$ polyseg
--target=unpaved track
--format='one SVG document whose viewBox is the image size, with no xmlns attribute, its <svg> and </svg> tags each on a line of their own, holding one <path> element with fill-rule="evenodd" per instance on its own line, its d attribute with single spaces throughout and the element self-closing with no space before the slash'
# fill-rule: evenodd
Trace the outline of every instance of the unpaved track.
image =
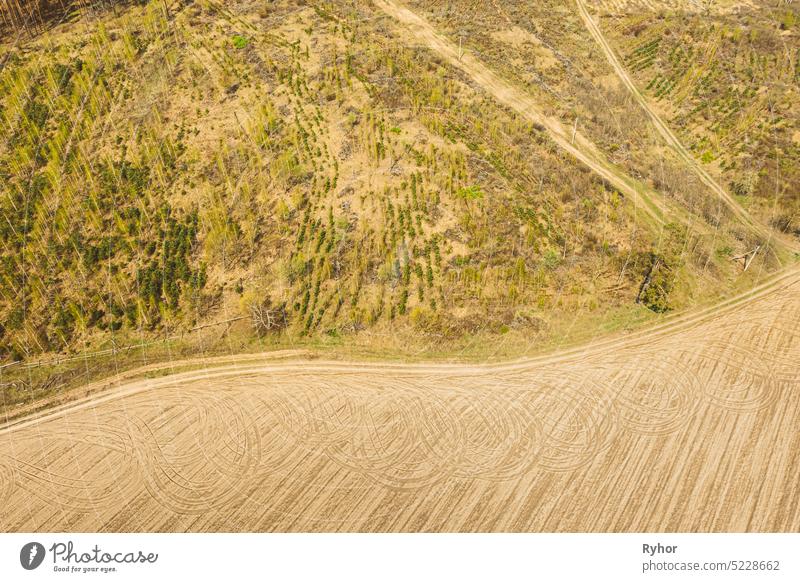
<svg viewBox="0 0 800 582">
<path fill-rule="evenodd" d="M 545 114 L 536 100 L 529 94 L 517 88 L 505 80 L 480 61 L 468 53 L 461 54 L 457 46 L 442 36 L 424 19 L 400 3 L 393 0 L 374 0 L 376 5 L 404 27 L 415 40 L 438 54 L 452 65 L 466 73 L 475 83 L 494 97 L 497 101 L 545 129 L 558 146 L 581 162 L 621 192 L 631 198 L 639 209 L 661 224 L 668 222 L 678 210 L 666 204 L 657 193 L 635 182 L 602 156 L 593 143 L 577 131 L 573 142 L 571 130 L 566 130 L 559 120 Z"/>
<path fill-rule="evenodd" d="M 625 68 L 619 61 L 613 49 L 592 17 L 584 0 L 575 0 L 581 17 L 586 27 L 599 46 L 618 77 L 648 116 L 656 129 L 665 141 L 710 191 L 719 197 L 722 201 L 743 224 L 749 227 L 766 240 L 774 239 L 776 234 L 755 221 L 743 207 L 700 165 L 686 148 L 680 140 L 652 107 L 636 86 Z M 797 247 L 791 242 L 783 240 L 782 242 L 793 248 Z"/>
<path fill-rule="evenodd" d="M 495 366 L 366 364 L 274 359 L 243 356 L 219 360 L 217 366 L 156 379 L 126 380 L 107 391 L 0 426 L 0 531 L 799 531 L 800 519 L 800 275 L 795 268 L 729 305 L 672 321 L 651 332 L 531 360 Z M 394 2 L 380 2 L 428 43 L 506 104 L 548 128 L 561 146 L 599 172 L 606 167 L 591 155 L 591 144 L 572 149 L 559 123 L 540 114 L 534 102 L 468 56 L 459 59 L 455 48 Z"/>
<path fill-rule="evenodd" d="M 184 372 L 163 378 L 129 381 L 101 395 L 28 418 L 0 430 L 0 531 L 142 531 L 798 531 L 800 522 L 800 272 L 794 268 L 741 301 L 672 323 L 655 332 L 532 360 L 492 366 L 369 364 L 242 358 L 214 368 Z"/>
</svg>

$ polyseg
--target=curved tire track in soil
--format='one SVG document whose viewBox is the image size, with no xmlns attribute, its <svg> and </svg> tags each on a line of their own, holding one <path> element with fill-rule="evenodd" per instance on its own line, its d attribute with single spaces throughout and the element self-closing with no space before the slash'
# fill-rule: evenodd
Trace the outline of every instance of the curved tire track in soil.
<svg viewBox="0 0 800 582">
<path fill-rule="evenodd" d="M 86 397 L 0 425 L 0 531 L 798 531 L 800 523 L 800 474 L 800 271 L 793 267 L 754 289 L 714 307 L 670 319 L 652 329 L 544 356 L 503 364 L 386 364 L 314 361 L 296 357 L 283 362 L 268 355 L 246 355 L 152 366 L 85 388 Z M 394 2 L 382 1 L 428 43 L 509 106 L 546 127 L 561 146 L 601 174 L 611 172 L 593 154 L 589 143 L 573 148 L 557 121 L 542 116 L 535 103 L 468 56 L 461 59 L 429 26 Z M 135 378 L 138 374 L 202 363 L 207 367 L 156 378 Z"/>
<path fill-rule="evenodd" d="M 107 391 L 0 427 L 0 530 L 223 531 L 795 531 L 800 525 L 800 499 L 786 494 L 800 489 L 800 275 L 797 267 L 724 306 L 681 317 L 652 330 L 538 358 L 493 365 L 355 363 L 276 359 L 252 355 L 218 360 L 220 366 L 187 371 L 160 378 L 128 379 Z"/>
</svg>

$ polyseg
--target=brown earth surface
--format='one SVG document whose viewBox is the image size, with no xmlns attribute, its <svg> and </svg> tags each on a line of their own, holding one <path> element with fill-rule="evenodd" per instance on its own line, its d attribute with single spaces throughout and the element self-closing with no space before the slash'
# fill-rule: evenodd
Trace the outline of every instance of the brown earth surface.
<svg viewBox="0 0 800 582">
<path fill-rule="evenodd" d="M 0 428 L 0 531 L 798 531 L 800 523 L 800 271 L 796 267 L 744 297 L 706 311 L 675 319 L 653 330 L 544 357 L 499 365 L 381 365 L 245 356 L 161 378 L 119 381 L 103 392 L 11 422 Z"/>
<path fill-rule="evenodd" d="M 708 309 L 671 318 L 656 328 L 536 358 L 494 365 L 330 362 L 296 352 L 178 361 L 131 371 L 16 411 L 0 427 L 0 531 L 766 531 L 797 532 L 800 525 L 800 269 L 795 266 L 744 295 Z M 536 100 L 439 35 L 426 21 L 393 0 L 375 2 L 415 41 L 437 52 L 500 102 L 546 129 L 560 147 L 637 201 L 638 207 L 658 222 L 674 211 L 655 194 L 633 184 L 584 137 L 544 114 Z M 668 144 L 681 153 L 683 146 L 642 98 L 620 65 L 615 70 L 647 112 Z M 578 2 L 584 21 L 612 64 L 619 63 L 582 2 Z M 738 210 L 738 205 L 718 186 L 707 182 L 709 189 Z"/>
</svg>

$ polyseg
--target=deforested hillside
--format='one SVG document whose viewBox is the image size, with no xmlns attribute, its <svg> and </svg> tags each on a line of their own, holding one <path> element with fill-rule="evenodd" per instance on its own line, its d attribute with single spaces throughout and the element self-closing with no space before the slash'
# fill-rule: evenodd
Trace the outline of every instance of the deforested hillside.
<svg viewBox="0 0 800 582">
<path fill-rule="evenodd" d="M 618 84 L 571 3 L 548 15 L 523 3 L 409 2 L 465 54 L 452 60 L 419 40 L 380 2 L 161 1 L 69 4 L 25 28 L 4 20 L 0 77 L 0 356 L 7 362 L 122 348 L 179 337 L 178 349 L 246 349 L 252 345 L 342 345 L 402 353 L 519 353 L 629 325 L 700 303 L 757 279 L 779 267 L 788 255 L 721 205 L 647 127 L 647 118 Z M 545 125 L 507 105 L 466 66 L 478 60 L 542 107 Z M 27 380 L 4 391 L 7 402 L 29 397 Z M 564 13 L 568 43 L 545 26 Z M 459 29 L 469 25 L 485 29 L 459 39 Z M 565 138 L 554 134 L 555 123 L 568 128 Z"/>
<path fill-rule="evenodd" d="M 577 0 L 478 2 L 474 0 L 433 1 L 415 0 L 407 3 L 436 24 L 441 32 L 476 54 L 532 94 L 567 126 L 583 132 L 619 168 L 714 226 L 732 231 L 740 241 L 748 237 L 741 224 L 758 222 L 761 236 L 744 243 L 752 248 L 776 236 L 797 242 L 797 93 L 797 9 L 784 3 L 600 2 Z M 614 68 L 607 53 L 620 62 L 622 71 Z M 633 92 L 624 81 L 633 76 Z M 648 109 L 641 106 L 642 92 Z"/>
<path fill-rule="evenodd" d="M 735 10 L 703 12 L 677 10 L 602 11 L 602 28 L 616 47 L 642 92 L 685 142 L 695 157 L 754 215 L 780 232 L 800 236 L 800 63 L 800 10 L 793 3 L 763 1 L 740 4 Z"/>
</svg>

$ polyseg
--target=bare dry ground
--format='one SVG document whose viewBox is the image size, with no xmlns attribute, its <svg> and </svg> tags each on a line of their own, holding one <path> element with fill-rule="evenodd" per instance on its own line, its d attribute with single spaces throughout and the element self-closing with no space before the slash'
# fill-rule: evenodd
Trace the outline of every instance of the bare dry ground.
<svg viewBox="0 0 800 582">
<path fill-rule="evenodd" d="M 659 327 L 542 357 L 497 365 L 324 362 L 300 352 L 172 362 L 136 370 L 52 399 L 47 409 L 39 400 L 0 427 L 0 531 L 797 531 L 800 526 L 800 269 L 794 267 L 743 296 L 707 310 L 669 319 Z M 581 132 L 571 129 L 543 105 L 398 1 L 380 0 L 374 4 L 391 17 L 400 39 L 429 49 L 504 106 L 548 133 L 556 144 L 628 196 L 656 222 L 687 217 L 652 190 L 636 184 Z M 751 227 L 749 215 L 691 159 L 679 139 L 645 100 L 593 19 L 595 7 L 622 11 L 651 1 L 577 2 L 584 23 L 618 76 L 665 140 L 709 189 Z M 496 31 L 501 40 L 514 44 L 525 30 Z M 289 28 L 317 39 L 297 21 Z M 185 16 L 204 21 L 200 11 Z M 412 132 L 398 125 L 396 135 Z"/>
<path fill-rule="evenodd" d="M 724 14 L 738 11 L 753 4 L 745 0 L 719 0 L 712 2 L 699 0 L 592 0 L 592 4 L 608 12 L 633 12 L 639 10 L 682 10 L 688 12 L 707 12 Z"/>
<path fill-rule="evenodd" d="M 352 364 L 239 358 L 224 365 L 154 379 L 123 382 L 104 393 L 0 427 L 0 531 L 797 531 L 800 526 L 800 298 L 800 271 L 794 268 L 743 300 L 644 333 L 538 359 L 494 366 Z"/>
</svg>

